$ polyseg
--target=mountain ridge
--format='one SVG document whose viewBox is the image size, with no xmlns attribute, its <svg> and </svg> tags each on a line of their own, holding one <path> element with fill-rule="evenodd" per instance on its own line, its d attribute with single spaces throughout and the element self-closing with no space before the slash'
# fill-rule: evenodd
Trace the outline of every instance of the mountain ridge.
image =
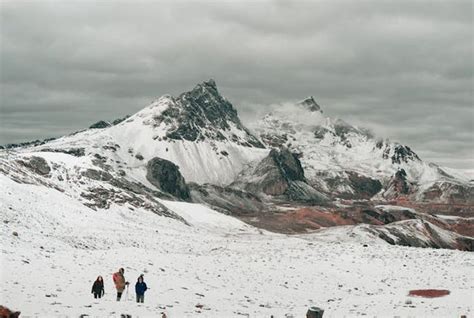
<svg viewBox="0 0 474 318">
<path fill-rule="evenodd" d="M 256 226 L 281 231 L 312 231 L 324 226 L 355 225 L 360 223 L 381 226 L 404 220 L 386 216 L 376 205 L 398 204 L 419 209 L 419 213 L 410 213 L 408 219 L 419 220 L 431 213 L 460 216 L 455 226 L 437 217 L 428 220 L 444 231 L 454 231 L 459 235 L 474 232 L 466 215 L 471 215 L 474 195 L 473 185 L 433 164 L 424 162 L 409 146 L 378 139 L 366 129 L 350 125 L 342 120 L 326 117 L 312 96 L 294 105 L 288 114 L 287 109 L 277 110 L 264 116 L 253 133 L 242 123 L 235 108 L 220 94 L 214 81 L 209 80 L 178 96 L 164 95 L 133 115 L 111 122 L 100 122 L 92 127 L 60 138 L 0 151 L 0 172 L 20 183 L 34 184 L 55 189 L 96 211 L 109 209 L 116 205 L 125 205 L 131 208 L 145 207 L 154 213 L 185 222 L 162 204 L 162 200 L 173 200 L 204 204 L 223 213 L 236 216 Z M 455 239 L 448 242 L 412 243 L 417 246 L 451 246 L 456 249 Z M 402 237 L 404 231 L 388 231 Z M 403 238 L 392 242 L 408 242 Z"/>
</svg>

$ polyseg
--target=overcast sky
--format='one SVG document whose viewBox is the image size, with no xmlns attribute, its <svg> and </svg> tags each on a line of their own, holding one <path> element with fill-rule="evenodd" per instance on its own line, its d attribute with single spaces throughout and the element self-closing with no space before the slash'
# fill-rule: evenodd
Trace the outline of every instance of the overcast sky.
<svg viewBox="0 0 474 318">
<path fill-rule="evenodd" d="M 473 44 L 473 10 L 471 1 L 323 1 L 301 2 L 184 1 L 162 2 L 155 1 L 103 2 L 45 1 L 1 1 L 1 99 L 0 144 L 57 136 L 86 127 L 100 119 L 110 120 L 135 112 L 144 107 L 153 99 L 166 93 L 176 95 L 209 78 L 214 78 L 221 92 L 235 105 L 244 121 L 249 121 L 268 110 L 270 105 L 295 101 L 312 94 L 328 116 L 341 118 L 348 122 L 371 128 L 376 134 L 409 145 L 424 159 L 455 168 L 474 169 Z"/>
</svg>

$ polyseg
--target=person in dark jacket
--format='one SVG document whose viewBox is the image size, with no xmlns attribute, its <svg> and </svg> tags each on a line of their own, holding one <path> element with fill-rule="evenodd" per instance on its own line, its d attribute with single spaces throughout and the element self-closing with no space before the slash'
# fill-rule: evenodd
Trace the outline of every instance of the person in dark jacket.
<svg viewBox="0 0 474 318">
<path fill-rule="evenodd" d="M 95 294 L 94 295 L 94 298 L 101 298 L 104 294 L 105 293 L 104 289 L 104 285 L 102 276 L 98 276 L 92 287 L 92 289 L 91 293 Z"/>
<path fill-rule="evenodd" d="M 146 284 L 144 281 L 143 275 L 140 275 L 137 280 L 137 282 L 135 286 L 136 295 L 137 303 L 144 303 L 144 294 L 147 289 L 148 289 Z"/>
</svg>

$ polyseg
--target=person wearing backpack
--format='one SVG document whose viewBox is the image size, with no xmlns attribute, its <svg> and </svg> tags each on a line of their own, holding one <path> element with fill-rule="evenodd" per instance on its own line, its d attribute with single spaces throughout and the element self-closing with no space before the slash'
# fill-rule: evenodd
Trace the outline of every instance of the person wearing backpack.
<svg viewBox="0 0 474 318">
<path fill-rule="evenodd" d="M 135 287 L 137 303 L 144 303 L 144 296 L 145 292 L 148 288 L 145 282 L 144 281 L 143 274 L 138 277 L 137 282 L 135 285 Z"/>
<path fill-rule="evenodd" d="M 94 298 L 98 298 L 100 299 L 105 293 L 104 288 L 104 284 L 102 276 L 98 276 L 92 287 L 92 289 L 91 293 L 95 294 L 94 295 Z"/>
<path fill-rule="evenodd" d="M 119 271 L 113 274 L 113 279 L 117 292 L 117 301 L 120 301 L 122 294 L 126 286 L 130 285 L 129 284 L 125 279 L 124 274 L 124 268 L 120 268 Z"/>
</svg>

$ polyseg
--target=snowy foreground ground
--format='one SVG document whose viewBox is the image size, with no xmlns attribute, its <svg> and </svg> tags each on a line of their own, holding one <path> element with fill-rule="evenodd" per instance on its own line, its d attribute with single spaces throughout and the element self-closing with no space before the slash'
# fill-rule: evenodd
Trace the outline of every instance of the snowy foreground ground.
<svg viewBox="0 0 474 318">
<path fill-rule="evenodd" d="M 348 228 L 329 229 L 319 233 L 297 236 L 288 236 L 264 232 L 200 205 L 163 201 L 167 206 L 186 219 L 192 226 L 145 211 L 116 206 L 108 210 L 93 211 L 57 191 L 38 186 L 18 184 L 0 175 L 1 247 L 1 281 L 0 304 L 22 311 L 22 317 L 78 317 L 83 314 L 95 317 L 119 316 L 127 313 L 135 317 L 158 317 L 164 312 L 171 317 L 304 317 L 307 307 L 313 305 L 325 308 L 325 317 L 363 316 L 374 317 L 459 317 L 463 314 L 472 317 L 474 304 L 474 257 L 472 253 L 457 251 L 396 247 L 358 233 L 349 234 Z M 150 288 L 145 297 L 145 304 L 135 304 L 133 287 L 123 301 L 117 304 L 111 276 L 120 267 L 125 267 L 125 277 L 133 286 L 139 274 L 143 273 Z M 439 288 L 451 290 L 451 294 L 445 297 L 431 299 L 407 297 L 410 289 Z M 95 301 L 90 293 L 92 284 L 98 275 L 104 276 L 106 293 L 103 299 Z"/>
</svg>

